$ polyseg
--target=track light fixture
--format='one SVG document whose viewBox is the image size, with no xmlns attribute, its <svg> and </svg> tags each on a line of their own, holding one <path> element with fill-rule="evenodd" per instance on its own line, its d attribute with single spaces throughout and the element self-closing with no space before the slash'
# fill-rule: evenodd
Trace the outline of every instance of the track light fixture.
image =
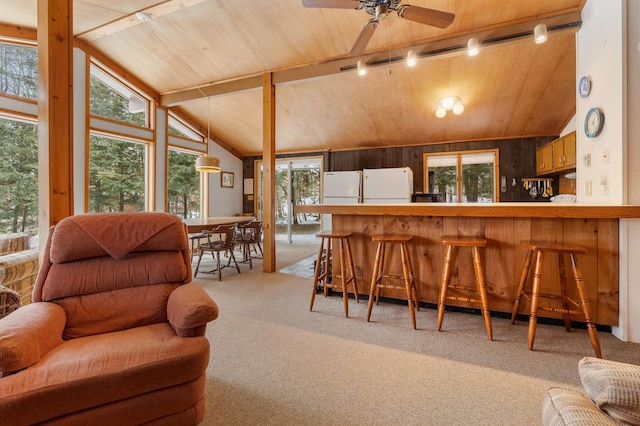
<svg viewBox="0 0 640 426">
<path fill-rule="evenodd" d="M 367 71 L 366 67 L 363 61 L 362 60 L 358 60 L 357 65 L 358 74 L 359 76 L 363 76 L 366 75 Z"/>
<path fill-rule="evenodd" d="M 473 37 L 468 40 L 467 47 L 467 52 L 469 56 L 476 56 L 479 52 L 479 42 L 477 38 Z"/>
<path fill-rule="evenodd" d="M 547 28 L 545 24 L 539 24 L 535 26 L 534 31 L 534 37 L 535 43 L 539 44 L 544 43 L 547 39 L 548 37 L 547 32 Z"/>
<path fill-rule="evenodd" d="M 410 49 L 407 55 L 407 65 L 410 67 L 412 67 L 416 65 L 417 63 L 417 55 L 415 51 Z"/>
</svg>

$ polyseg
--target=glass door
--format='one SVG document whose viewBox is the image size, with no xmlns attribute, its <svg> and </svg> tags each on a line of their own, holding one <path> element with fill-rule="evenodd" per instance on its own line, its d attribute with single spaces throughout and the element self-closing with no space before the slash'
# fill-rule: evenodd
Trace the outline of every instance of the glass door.
<svg viewBox="0 0 640 426">
<path fill-rule="evenodd" d="M 276 240 L 291 243 L 317 243 L 316 235 L 321 229 L 320 214 L 294 214 L 294 205 L 320 204 L 320 185 L 322 173 L 322 157 L 306 157 L 276 160 L 275 175 L 275 222 Z M 258 177 L 258 217 L 262 221 L 263 171 L 263 163 L 259 161 L 256 168 Z"/>
</svg>

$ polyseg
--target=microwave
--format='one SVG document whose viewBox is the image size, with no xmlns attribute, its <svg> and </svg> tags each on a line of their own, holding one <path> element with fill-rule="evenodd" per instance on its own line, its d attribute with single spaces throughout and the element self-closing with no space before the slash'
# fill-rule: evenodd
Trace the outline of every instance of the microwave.
<svg viewBox="0 0 640 426">
<path fill-rule="evenodd" d="M 440 193 L 414 193 L 411 198 L 412 202 L 443 202 L 444 200 L 444 194 Z"/>
</svg>

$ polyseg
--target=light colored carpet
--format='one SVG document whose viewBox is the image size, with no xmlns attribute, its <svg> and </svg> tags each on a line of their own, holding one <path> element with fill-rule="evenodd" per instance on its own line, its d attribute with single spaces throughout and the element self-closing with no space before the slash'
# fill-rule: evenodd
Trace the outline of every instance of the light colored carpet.
<svg viewBox="0 0 640 426">
<path fill-rule="evenodd" d="M 202 425 L 541 425 L 541 403 L 545 390 L 553 385 L 581 390 L 576 364 L 584 356 L 594 356 L 586 330 L 577 330 L 567 333 L 559 326 L 539 324 L 534 351 L 527 350 L 527 324 L 522 321 L 513 326 L 508 319 L 493 318 L 494 342 L 487 339 L 482 318 L 477 315 L 449 312 L 445 315 L 442 332 L 436 332 L 436 310 L 423 308 L 417 314 L 418 331 L 411 329 L 407 306 L 385 302 L 374 307 L 370 324 L 366 322 L 366 302 L 350 299 L 350 318 L 345 318 L 341 298 L 317 296 L 313 312 L 309 312 L 312 279 L 280 273 L 264 274 L 259 262 L 251 272 L 246 264 L 241 266 L 242 274 L 230 269 L 224 270 L 222 282 L 212 275 L 200 275 L 194 281 L 203 286 L 220 306 L 220 317 L 208 326 L 207 335 L 211 343 L 211 359 L 207 373 L 208 410 Z M 621 342 L 608 333 L 599 332 L 604 358 L 640 364 L 640 345 Z M 284 267 L 287 261 L 308 257 L 317 248 L 277 247 L 283 261 L 277 264 Z"/>
</svg>

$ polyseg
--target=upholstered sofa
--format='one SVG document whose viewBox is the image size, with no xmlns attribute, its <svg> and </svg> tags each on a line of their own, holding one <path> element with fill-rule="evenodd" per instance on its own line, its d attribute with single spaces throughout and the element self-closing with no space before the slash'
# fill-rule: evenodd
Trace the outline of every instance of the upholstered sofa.
<svg viewBox="0 0 640 426">
<path fill-rule="evenodd" d="M 585 357 L 578 363 L 578 371 L 586 394 L 572 390 L 556 387 L 548 389 L 543 404 L 543 425 L 550 426 L 579 425 L 583 426 L 618 425 L 640 425 L 640 366 L 590 357 Z"/>
<path fill-rule="evenodd" d="M 186 228 L 179 218 L 165 213 L 87 214 L 66 218 L 51 228 L 42 262 L 33 293 L 33 302 L 0 319 L 0 423 L 5 425 L 55 424 L 114 425 L 147 424 L 180 425 L 198 424 L 204 417 L 206 370 L 209 360 L 210 344 L 204 335 L 206 324 L 218 316 L 218 308 L 201 286 L 191 283 L 191 267 Z"/>
<path fill-rule="evenodd" d="M 20 296 L 20 304 L 25 305 L 31 302 L 31 295 L 35 281 L 39 266 L 38 249 L 29 247 L 29 235 L 25 233 L 0 234 L 0 285 L 17 292 Z M 10 306 L 0 305 L 0 318 L 9 312 L 13 308 Z"/>
</svg>

